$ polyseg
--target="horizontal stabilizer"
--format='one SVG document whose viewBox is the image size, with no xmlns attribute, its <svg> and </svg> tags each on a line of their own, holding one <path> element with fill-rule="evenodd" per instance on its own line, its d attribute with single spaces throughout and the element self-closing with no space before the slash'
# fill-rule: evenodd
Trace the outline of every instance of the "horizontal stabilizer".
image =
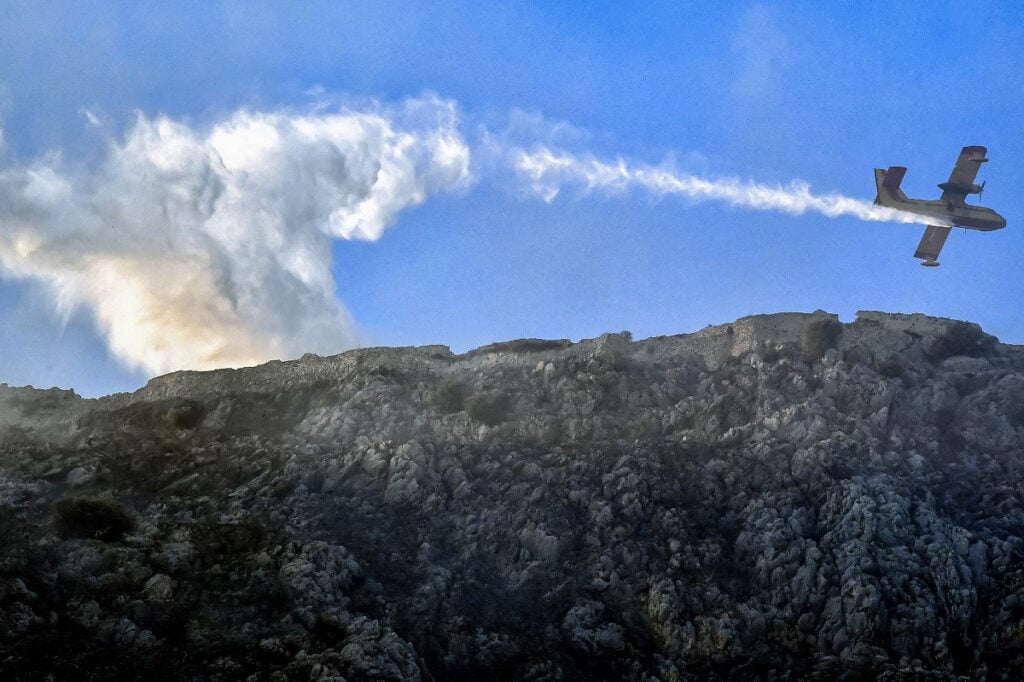
<svg viewBox="0 0 1024 682">
<path fill-rule="evenodd" d="M 922 265 L 933 266 L 938 265 L 937 258 L 950 232 L 951 227 L 929 225 L 926 230 L 922 238 L 914 255 L 917 258 L 925 259 Z"/>
</svg>

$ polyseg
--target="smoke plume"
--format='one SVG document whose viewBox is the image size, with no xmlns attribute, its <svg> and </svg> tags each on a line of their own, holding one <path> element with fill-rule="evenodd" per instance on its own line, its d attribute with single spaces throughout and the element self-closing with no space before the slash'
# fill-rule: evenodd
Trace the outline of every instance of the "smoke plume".
<svg viewBox="0 0 1024 682">
<path fill-rule="evenodd" d="M 164 117 L 139 116 L 122 140 L 112 141 L 99 168 L 71 169 L 56 154 L 30 165 L 0 170 L 0 274 L 42 282 L 65 315 L 79 306 L 90 311 L 112 350 L 127 364 L 151 372 L 247 365 L 306 352 L 336 352 L 358 344 L 358 331 L 336 295 L 331 269 L 332 238 L 377 240 L 403 209 L 421 203 L 432 193 L 455 189 L 469 183 L 469 151 L 460 134 L 453 104 L 428 97 L 391 109 L 372 105 L 368 110 L 306 113 L 238 111 L 203 129 Z"/>
<path fill-rule="evenodd" d="M 715 200 L 758 210 L 775 210 L 797 215 L 810 211 L 830 217 L 851 216 L 864 220 L 909 223 L 936 224 L 936 219 L 919 216 L 837 194 L 814 195 L 807 183 L 795 181 L 785 186 L 773 186 L 730 179 L 711 180 L 675 171 L 670 168 L 627 164 L 622 158 L 610 163 L 590 156 L 552 150 L 542 145 L 529 152 L 521 149 L 512 151 L 511 158 L 517 172 L 526 179 L 532 190 L 550 203 L 565 186 L 579 186 L 586 190 L 625 191 L 635 187 L 659 195 L 676 195 L 698 200 Z"/>
<path fill-rule="evenodd" d="M 332 239 L 377 240 L 403 209 L 421 203 L 432 194 L 469 185 L 471 151 L 461 135 L 454 104 L 428 96 L 392 108 L 374 104 L 359 111 L 267 112 L 240 110 L 203 128 L 165 117 L 139 116 L 122 139 L 110 141 L 105 158 L 94 167 L 71 167 L 54 153 L 33 164 L 0 168 L 0 275 L 38 282 L 52 294 L 56 308 L 66 316 L 79 307 L 91 313 L 111 349 L 125 364 L 151 373 L 245 365 L 312 352 L 333 353 L 360 344 L 356 326 L 336 294 L 331 265 Z M 829 217 L 852 216 L 868 221 L 935 222 L 837 194 L 814 195 L 806 183 L 772 186 L 735 180 L 709 180 L 661 166 L 609 162 L 539 144 L 528 151 L 510 132 L 494 136 L 485 131 L 475 160 L 500 179 L 510 171 L 548 202 L 566 186 L 614 192 L 632 189 L 796 214 L 812 211 Z"/>
</svg>

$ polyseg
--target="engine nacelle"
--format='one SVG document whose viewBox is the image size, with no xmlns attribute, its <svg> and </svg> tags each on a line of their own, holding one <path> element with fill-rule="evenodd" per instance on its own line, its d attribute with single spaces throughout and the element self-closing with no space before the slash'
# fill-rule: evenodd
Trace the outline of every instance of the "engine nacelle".
<svg viewBox="0 0 1024 682">
<path fill-rule="evenodd" d="M 966 194 L 980 194 L 983 190 L 983 185 L 973 184 L 968 185 L 956 183 L 945 182 L 938 184 L 938 188 L 944 191 L 947 191 Z"/>
</svg>

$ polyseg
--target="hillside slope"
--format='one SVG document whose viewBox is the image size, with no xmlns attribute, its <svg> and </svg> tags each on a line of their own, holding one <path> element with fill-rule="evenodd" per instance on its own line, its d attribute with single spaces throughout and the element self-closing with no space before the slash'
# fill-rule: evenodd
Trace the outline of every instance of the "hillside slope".
<svg viewBox="0 0 1024 682">
<path fill-rule="evenodd" d="M 851 324 L 820 313 L 755 316 L 687 335 L 632 341 L 627 333 L 578 342 L 520 339 L 454 356 L 446 347 L 367 349 L 237 370 L 177 373 L 155 379 L 138 392 L 87 401 L 67 391 L 0 387 L 0 678 L 9 679 L 429 680 L 557 679 L 1019 679 L 1024 666 L 1024 354 L 965 322 L 863 311 Z"/>
</svg>

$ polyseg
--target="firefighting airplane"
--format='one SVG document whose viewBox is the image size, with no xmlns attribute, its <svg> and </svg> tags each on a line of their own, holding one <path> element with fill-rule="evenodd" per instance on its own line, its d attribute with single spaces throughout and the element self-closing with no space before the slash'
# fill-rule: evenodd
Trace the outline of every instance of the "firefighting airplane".
<svg viewBox="0 0 1024 682">
<path fill-rule="evenodd" d="M 875 204 L 934 218 L 945 225 L 928 225 L 914 256 L 923 259 L 922 266 L 939 266 L 937 258 L 951 229 L 955 226 L 984 231 L 990 231 L 1005 228 L 1006 220 L 991 208 L 965 204 L 967 194 L 983 194 L 984 182 L 980 185 L 973 184 L 982 163 L 987 162 L 985 146 L 965 146 L 961 151 L 948 181 L 937 185 L 944 191 L 938 200 L 909 199 L 899 187 L 907 170 L 904 166 L 891 166 L 886 170 L 874 169 L 877 191 Z"/>
</svg>

